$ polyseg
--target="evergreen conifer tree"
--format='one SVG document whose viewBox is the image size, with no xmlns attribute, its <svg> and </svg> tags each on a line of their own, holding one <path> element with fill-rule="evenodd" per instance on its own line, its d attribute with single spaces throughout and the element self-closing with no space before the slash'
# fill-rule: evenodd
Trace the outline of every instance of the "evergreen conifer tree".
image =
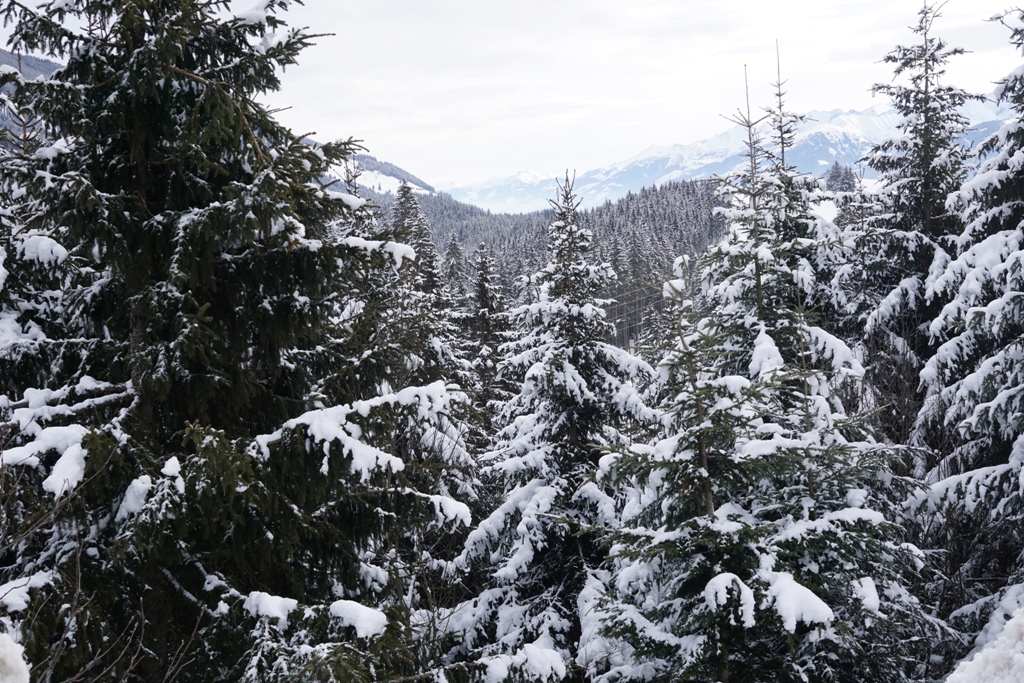
<svg viewBox="0 0 1024 683">
<path fill-rule="evenodd" d="M 506 404 L 493 450 L 483 456 L 483 473 L 500 492 L 497 507 L 470 535 L 459 563 L 483 575 L 484 589 L 457 612 L 453 622 L 463 635 L 461 656 L 486 665 L 493 675 L 510 673 L 529 680 L 585 680 L 605 659 L 592 609 L 602 591 L 604 555 L 597 530 L 614 524 L 615 508 L 607 492 L 591 480 L 604 449 L 629 443 L 631 431 L 651 416 L 636 390 L 652 372 L 647 364 L 608 343 L 610 331 L 598 293 L 614 275 L 607 264 L 595 265 L 589 261 L 592 235 L 578 224 L 577 201 L 568 178 L 560 191 L 549 233 L 549 263 L 528 281 L 534 300 L 510 311 L 520 326 L 522 337 L 503 346 L 501 372 L 518 380 L 521 389 Z"/>
<path fill-rule="evenodd" d="M 848 193 L 855 192 L 857 188 L 857 177 L 850 167 L 840 165 L 837 160 L 826 174 L 825 177 L 826 190 L 830 192 Z"/>
<path fill-rule="evenodd" d="M 475 377 L 476 406 L 482 417 L 483 433 L 489 438 L 494 432 L 495 420 L 502 406 L 512 396 L 515 386 L 509 379 L 499 377 L 500 348 L 511 340 L 513 335 L 509 319 L 504 293 L 499 281 L 497 264 L 486 245 L 482 243 L 476 248 L 474 262 L 475 278 L 467 315 L 469 354 Z"/>
<path fill-rule="evenodd" d="M 25 81 L 7 71 L 17 105 L 38 113 L 53 136 L 40 151 L 0 165 L 0 186 L 13 204 L 3 228 L 4 277 L 0 277 L 0 396 L 4 523 L 11 539 L 0 551 L 3 624 L 18 631 L 30 660 L 45 680 L 108 679 L 134 681 L 368 680 L 383 673 L 415 676 L 439 666 L 427 617 L 448 597 L 433 592 L 445 560 L 431 553 L 452 527 L 465 524 L 472 485 L 460 428 L 450 420 L 462 398 L 439 381 L 391 391 L 380 377 L 368 328 L 388 319 L 369 291 L 413 257 L 407 245 L 367 238 L 376 232 L 364 200 L 319 182 L 356 148 L 351 142 L 312 146 L 279 125 L 257 99 L 278 86 L 277 69 L 293 63 L 313 36 L 287 27 L 279 15 L 289 2 L 269 0 L 236 17 L 226 2 L 98 2 L 29 7 L 6 1 L 0 11 L 14 23 L 12 46 L 67 61 L 51 80 Z"/>
<path fill-rule="evenodd" d="M 466 258 L 463 250 L 453 232 L 445 250 L 442 267 L 446 283 L 455 301 L 457 307 L 465 304 L 467 284 Z"/>
<path fill-rule="evenodd" d="M 606 463 L 607 474 L 631 492 L 611 554 L 618 560 L 605 618 L 606 633 L 623 644 L 623 655 L 606 680 L 827 681 L 909 681 L 923 674 L 928 650 L 917 637 L 942 631 L 909 591 L 923 566 L 917 551 L 899 541 L 900 504 L 914 485 L 892 473 L 892 450 L 876 445 L 860 420 L 846 414 L 838 389 L 856 380 L 863 371 L 847 345 L 814 323 L 813 307 L 821 292 L 813 264 L 822 230 L 810 210 L 817 183 L 794 172 L 784 159 L 797 118 L 784 112 L 780 95 L 777 108 L 769 111 L 774 147 L 766 147 L 749 113 L 736 119 L 748 132 L 747 172 L 723 180 L 731 238 L 708 253 L 700 265 L 709 310 L 681 318 L 672 348 L 660 366 L 665 387 L 663 433 L 651 446 L 640 445 Z"/>
<path fill-rule="evenodd" d="M 874 147 L 864 159 L 879 174 L 882 188 L 880 194 L 881 214 L 869 219 L 866 233 L 845 241 L 871 253 L 867 261 L 868 274 L 859 275 L 856 268 L 847 270 L 855 282 L 870 283 L 871 292 L 867 310 L 854 312 L 862 316 L 868 353 L 868 380 L 879 406 L 885 406 L 892 418 L 881 424 L 895 443 L 906 443 L 923 396 L 916 389 L 918 373 L 933 351 L 926 327 L 942 305 L 938 299 L 926 295 L 925 282 L 932 269 L 942 268 L 954 250 L 953 241 L 963 227 L 958 213 L 946 210 L 946 199 L 965 178 L 968 152 L 965 133 L 969 123 L 960 108 L 977 97 L 943 82 L 948 61 L 964 52 L 959 48 L 950 48 L 932 32 L 941 7 L 925 3 L 912 30 L 921 39 L 918 45 L 898 46 L 883 60 L 893 65 L 895 78 L 906 78 L 907 82 L 875 85 L 875 91 L 888 95 L 901 118 L 897 136 Z M 932 463 L 921 461 L 916 468 L 919 477 Z"/>
<path fill-rule="evenodd" d="M 936 588 L 945 612 L 950 612 L 964 630 L 978 637 L 978 647 L 995 639 L 1010 616 L 1024 604 L 1024 565 L 1021 561 L 1024 539 L 1018 521 L 1024 510 L 1021 473 L 1024 462 L 1024 354 L 1024 310 L 1022 272 L 1024 254 L 1024 78 L 1018 69 L 998 83 L 997 98 L 1012 109 L 1012 117 L 981 146 L 982 159 L 977 171 L 951 199 L 950 205 L 960 211 L 964 222 L 952 259 L 928 278 L 927 293 L 933 300 L 945 302 L 928 329 L 939 346 L 920 374 L 927 395 L 915 426 L 922 441 L 946 445 L 929 475 L 934 487 L 919 498 L 918 513 L 929 523 L 930 543 L 943 551 L 945 581 Z M 1015 47 L 1024 51 L 1024 13 L 1017 9 L 1001 17 Z"/>
<path fill-rule="evenodd" d="M 411 187 L 406 181 L 402 180 L 396 193 L 396 200 L 391 213 L 391 225 L 394 236 L 413 247 L 416 255 L 416 274 L 414 278 L 417 289 L 430 295 L 442 285 L 442 278 L 437 251 L 432 238 L 429 223 L 423 213 Z"/>
</svg>

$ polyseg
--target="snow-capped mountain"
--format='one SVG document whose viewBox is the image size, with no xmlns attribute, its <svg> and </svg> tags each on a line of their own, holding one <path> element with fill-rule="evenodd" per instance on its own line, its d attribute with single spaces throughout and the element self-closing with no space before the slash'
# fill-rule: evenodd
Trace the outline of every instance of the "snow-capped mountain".
<svg viewBox="0 0 1024 683">
<path fill-rule="evenodd" d="M 699 179 L 725 173 L 742 163 L 746 137 L 743 129 L 738 126 L 706 140 L 664 147 L 651 147 L 633 157 L 605 167 L 577 174 L 575 187 L 586 208 L 623 197 L 629 192 L 675 180 Z M 793 148 L 787 152 L 787 159 L 804 173 L 821 174 L 836 161 L 844 165 L 854 165 L 871 147 L 895 134 L 899 115 L 887 106 L 875 106 L 863 111 L 815 111 L 807 114 L 808 120 L 799 131 Z M 554 196 L 556 177 L 531 173 L 522 173 L 515 176 L 445 190 L 455 199 L 487 209 L 502 212 L 528 212 L 548 207 L 548 199 Z M 963 110 L 974 126 L 970 136 L 972 145 L 994 131 L 1007 114 L 1007 110 L 987 101 L 971 103 Z"/>
<path fill-rule="evenodd" d="M 368 154 L 358 154 L 353 157 L 358 173 L 357 184 L 372 194 L 381 195 L 395 194 L 402 180 L 406 181 L 416 193 L 437 193 L 434 188 L 414 175 L 388 162 L 381 161 Z"/>
</svg>

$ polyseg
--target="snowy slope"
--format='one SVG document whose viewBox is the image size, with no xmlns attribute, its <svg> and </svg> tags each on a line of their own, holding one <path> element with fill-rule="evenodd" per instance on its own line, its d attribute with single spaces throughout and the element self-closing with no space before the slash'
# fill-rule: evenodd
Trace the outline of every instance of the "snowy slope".
<svg viewBox="0 0 1024 683">
<path fill-rule="evenodd" d="M 380 194 L 394 194 L 400 185 L 401 179 L 397 177 L 378 171 L 367 171 L 363 170 L 360 174 L 358 181 L 359 186 Z M 414 191 L 426 191 L 414 184 L 412 186 Z"/>
<path fill-rule="evenodd" d="M 357 184 L 373 193 L 382 195 L 395 194 L 402 179 L 410 185 L 414 192 L 432 194 L 436 192 L 434 188 L 416 176 L 388 162 L 381 161 L 367 154 L 358 154 L 353 157 L 359 174 Z"/>
<path fill-rule="evenodd" d="M 575 187 L 586 208 L 620 198 L 630 192 L 669 181 L 706 178 L 727 172 L 741 163 L 746 133 L 738 126 L 706 140 L 663 147 L 651 147 L 633 157 L 602 168 L 583 172 L 577 176 Z M 845 165 L 854 165 L 871 146 L 893 135 L 900 117 L 888 106 L 877 105 L 862 111 L 817 111 L 808 113 L 808 122 L 800 128 L 794 147 L 786 155 L 801 171 L 819 175 L 836 161 Z M 493 180 L 447 190 L 455 199 L 494 211 L 525 212 L 547 208 L 549 198 L 554 196 L 556 179 L 525 172 L 514 177 Z M 977 128 L 970 137 L 975 143 L 997 127 L 996 123 L 1007 116 L 1006 108 L 998 108 L 991 102 L 978 102 L 965 107 L 965 114 Z"/>
<path fill-rule="evenodd" d="M 949 677 L 946 683 L 1018 683 L 1024 679 L 1024 610 L 1019 610 L 1005 623 L 1001 635 L 993 642 L 963 661 Z"/>
</svg>

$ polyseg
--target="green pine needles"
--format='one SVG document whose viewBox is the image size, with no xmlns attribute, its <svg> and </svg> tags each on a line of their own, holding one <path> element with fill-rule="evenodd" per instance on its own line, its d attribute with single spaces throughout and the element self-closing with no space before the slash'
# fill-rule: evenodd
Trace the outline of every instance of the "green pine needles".
<svg viewBox="0 0 1024 683">
<path fill-rule="evenodd" d="M 365 201 L 322 180 L 358 148 L 352 141 L 317 145 L 277 124 L 258 97 L 280 85 L 276 74 L 316 37 L 280 19 L 289 2 L 269 0 L 243 15 L 231 16 L 229 2 L 110 2 L 55 3 L 36 11 L 14 1 L 1 10 L 14 27 L 12 47 L 64 59 L 67 64 L 48 80 L 26 81 L 7 71 L 15 100 L 45 122 L 45 143 L 32 154 L 6 149 L 0 174 L 5 199 L 4 271 L 18 274 L 3 283 L 4 520 L 11 543 L 5 541 L 0 579 L 32 599 L 4 616 L 6 627 L 17 630 L 36 669 L 46 680 L 283 680 L 300 677 L 341 681 L 420 673 L 434 665 L 429 615 L 449 598 L 440 586 L 445 538 L 469 521 L 465 501 L 474 499 L 471 468 L 455 417 L 463 397 L 435 376 L 422 384 L 388 382 L 389 353 L 376 353 L 374 333 L 388 317 L 373 302 L 372 289 L 397 277 L 413 255 L 410 247 L 382 238 Z M 410 318 L 406 331 L 426 323 Z"/>
</svg>

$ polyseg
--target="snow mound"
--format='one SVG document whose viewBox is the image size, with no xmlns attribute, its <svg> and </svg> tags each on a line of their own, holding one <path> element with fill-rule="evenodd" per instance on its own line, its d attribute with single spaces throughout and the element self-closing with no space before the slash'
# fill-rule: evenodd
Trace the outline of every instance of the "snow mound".
<svg viewBox="0 0 1024 683">
<path fill-rule="evenodd" d="M 41 572 L 28 577 L 19 578 L 4 584 L 0 584 L 0 611 L 13 612 L 24 611 L 28 607 L 31 589 L 37 588 L 50 584 L 52 577 L 52 572 Z M 4 679 L 0 677 L 0 683 L 4 683 Z"/>
<path fill-rule="evenodd" d="M 287 621 L 290 613 L 296 609 L 298 605 L 297 600 L 273 595 L 260 591 L 255 591 L 250 593 L 242 606 L 253 616 L 258 618 L 277 619 L 282 630 L 287 628 Z"/>
<path fill-rule="evenodd" d="M 330 605 L 330 614 L 341 621 L 346 625 L 354 627 L 359 638 L 367 638 L 383 634 L 387 626 L 388 620 L 385 614 L 378 610 L 363 605 L 357 602 L 346 600 L 339 600 Z"/>
<path fill-rule="evenodd" d="M 795 633 L 797 621 L 810 625 L 831 623 L 835 618 L 832 610 L 817 596 L 807 588 L 796 582 L 792 575 L 787 572 L 773 572 L 769 580 L 770 584 L 768 596 L 782 620 L 785 629 L 790 633 Z"/>
<path fill-rule="evenodd" d="M 705 587 L 704 596 L 708 609 L 713 612 L 717 611 L 722 607 L 727 607 L 732 599 L 738 595 L 740 602 L 740 612 L 743 628 L 751 628 L 755 625 L 754 608 L 755 599 L 753 591 L 736 575 L 731 573 L 722 573 L 711 579 Z"/>
<path fill-rule="evenodd" d="M 1024 680 L 1024 608 L 1016 611 L 1010 621 L 1006 623 L 1002 635 L 989 646 L 977 653 L 971 660 L 962 662 L 948 679 L 946 683 L 1015 683 Z"/>
<path fill-rule="evenodd" d="M 6 634 L 0 633 L 0 683 L 29 683 L 29 669 L 24 659 L 22 646 L 16 643 Z"/>
<path fill-rule="evenodd" d="M 122 501 L 115 516 L 115 521 L 120 521 L 133 516 L 139 512 L 144 506 L 153 484 L 152 479 L 149 475 L 143 475 L 132 481 L 125 493 Z"/>
</svg>

